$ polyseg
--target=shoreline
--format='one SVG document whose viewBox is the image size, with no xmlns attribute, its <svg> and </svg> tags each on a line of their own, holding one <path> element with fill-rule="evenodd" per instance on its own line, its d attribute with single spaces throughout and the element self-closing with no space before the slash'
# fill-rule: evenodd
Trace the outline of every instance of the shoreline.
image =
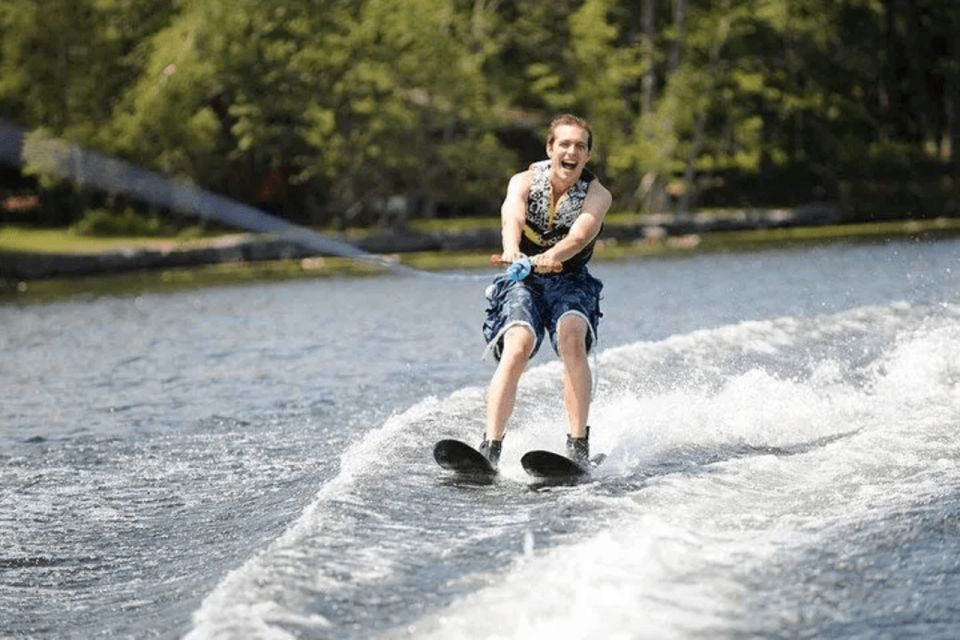
<svg viewBox="0 0 960 640">
<path fill-rule="evenodd" d="M 71 297 L 98 297 L 104 295 L 127 295 L 259 282 L 338 276 L 371 276 L 390 272 L 383 268 L 345 258 L 318 256 L 291 242 L 252 234 L 225 234 L 206 241 L 193 241 L 177 244 L 167 242 L 157 249 L 132 248 L 87 254 L 53 254 L 0 251 L 0 304 L 26 304 L 52 302 Z M 753 251 L 841 242 L 885 242 L 898 239 L 935 240 L 960 236 L 960 218 L 940 218 L 925 220 L 905 220 L 871 223 L 775 227 L 704 231 L 674 235 L 663 231 L 663 227 L 614 225 L 605 228 L 598 241 L 594 260 L 598 262 L 657 258 L 736 251 Z M 487 230 L 475 230 L 438 239 L 434 233 L 372 234 L 355 242 L 364 250 L 406 266 L 426 271 L 491 269 L 487 257 L 496 250 L 496 237 Z M 19 272 L 37 277 L 11 277 L 11 264 L 18 265 Z"/>
<path fill-rule="evenodd" d="M 65 229 L 40 230 L 0 225 L 0 278 L 25 282 L 62 277 L 71 277 L 238 262 L 254 262 L 321 257 L 326 255 L 311 248 L 310 237 L 298 238 L 296 226 L 284 238 L 248 232 L 225 232 L 212 237 L 196 239 L 134 237 L 120 238 L 75 236 Z M 734 209 L 705 211 L 681 216 L 676 214 L 608 214 L 600 239 L 607 243 L 656 245 L 658 241 L 677 243 L 676 238 L 732 231 L 751 231 L 828 225 L 842 222 L 842 214 L 829 203 L 812 203 L 791 209 Z M 347 244 L 369 254 L 388 255 L 430 252 L 497 252 L 500 244 L 499 220 L 490 218 L 462 218 L 458 219 L 418 219 L 399 229 L 357 229 L 341 232 L 327 230 L 319 232 L 332 241 Z M 313 233 L 311 229 L 302 228 L 303 233 Z"/>
</svg>

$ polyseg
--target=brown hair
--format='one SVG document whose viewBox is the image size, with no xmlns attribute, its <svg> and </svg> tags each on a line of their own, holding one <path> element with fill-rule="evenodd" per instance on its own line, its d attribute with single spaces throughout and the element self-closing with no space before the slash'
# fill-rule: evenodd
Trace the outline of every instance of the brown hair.
<svg viewBox="0 0 960 640">
<path fill-rule="evenodd" d="M 555 137 L 555 129 L 560 126 L 567 125 L 578 126 L 585 130 L 588 134 L 588 151 L 592 150 L 593 134 L 590 126 L 585 119 L 569 113 L 563 113 L 554 117 L 550 124 L 549 131 L 549 136 L 547 142 L 548 146 L 553 144 Z"/>
</svg>

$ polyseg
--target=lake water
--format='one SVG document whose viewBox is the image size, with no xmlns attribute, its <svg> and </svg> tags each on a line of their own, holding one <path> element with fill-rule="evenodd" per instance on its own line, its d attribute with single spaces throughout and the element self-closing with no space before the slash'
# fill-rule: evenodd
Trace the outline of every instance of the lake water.
<svg viewBox="0 0 960 640">
<path fill-rule="evenodd" d="M 484 281 L 397 276 L 300 281 L 0 308 L 0 636 L 49 638 L 131 637 L 248 638 L 956 638 L 960 627 L 960 240 L 824 247 L 599 264 L 592 271 L 605 282 L 597 396 L 591 416 L 593 451 L 609 454 L 591 482 L 573 487 L 532 487 L 518 461 L 531 448 L 562 449 L 565 429 L 558 362 L 545 347 L 529 367 L 504 446 L 500 479 L 489 487 L 454 483 L 431 461 L 432 443 L 447 436 L 478 442 L 483 426 L 483 394 L 493 364 L 480 360 Z"/>
</svg>

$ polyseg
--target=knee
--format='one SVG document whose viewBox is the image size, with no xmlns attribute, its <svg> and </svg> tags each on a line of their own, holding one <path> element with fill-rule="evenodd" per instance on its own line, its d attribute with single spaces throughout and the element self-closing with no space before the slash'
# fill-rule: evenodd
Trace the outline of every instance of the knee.
<svg viewBox="0 0 960 640">
<path fill-rule="evenodd" d="M 586 359 L 587 353 L 587 346 L 586 342 L 587 330 L 584 322 L 577 318 L 569 318 L 561 322 L 558 328 L 557 341 L 558 350 L 561 357 L 564 361 L 571 360 L 581 360 Z"/>
<path fill-rule="evenodd" d="M 503 347 L 500 359 L 502 363 L 524 366 L 529 359 L 535 343 L 535 339 L 531 331 L 527 328 L 523 326 L 517 326 L 508 330 L 505 334 L 503 340 Z"/>
</svg>

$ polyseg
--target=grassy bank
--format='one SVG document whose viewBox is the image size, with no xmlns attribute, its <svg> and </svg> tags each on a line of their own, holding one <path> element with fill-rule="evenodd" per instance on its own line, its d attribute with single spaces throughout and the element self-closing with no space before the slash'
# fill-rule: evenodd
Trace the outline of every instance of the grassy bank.
<svg viewBox="0 0 960 640">
<path fill-rule="evenodd" d="M 215 236 L 205 238 L 155 237 L 95 237 L 80 235 L 66 228 L 60 229 L 51 229 L 14 226 L 0 226 L 0 251 L 31 253 L 85 254 L 132 249 L 154 249 L 161 250 L 192 246 L 200 246 Z"/>
<path fill-rule="evenodd" d="M 368 276 L 383 272 L 380 268 L 340 258 L 310 258 L 267 262 L 227 263 L 184 268 L 87 277 L 38 280 L 27 283 L 0 280 L 0 302 L 31 303 L 52 301 L 71 296 L 134 295 L 143 292 L 164 292 L 253 282 L 339 276 Z M 600 239 L 595 260 L 624 260 L 731 251 L 745 251 L 836 242 L 879 242 L 897 238 L 934 239 L 960 236 L 960 219 L 940 219 L 932 220 L 720 232 L 707 234 L 639 240 L 627 243 Z M 88 238 L 57 230 L 30 230 L 0 227 L 0 251 L 87 253 L 135 248 L 152 248 L 185 246 L 204 241 L 148 238 Z M 493 271 L 488 262 L 489 252 L 423 252 L 398 255 L 401 264 L 424 270 L 485 269 Z M 475 228 L 476 223 L 468 221 L 463 229 Z M 444 229 L 449 230 L 455 226 L 448 221 Z"/>
</svg>

